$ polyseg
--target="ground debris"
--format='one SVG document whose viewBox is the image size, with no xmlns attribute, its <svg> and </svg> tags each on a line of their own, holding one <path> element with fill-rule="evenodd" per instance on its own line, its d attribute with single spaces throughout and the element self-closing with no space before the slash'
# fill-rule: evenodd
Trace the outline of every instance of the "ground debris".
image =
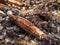
<svg viewBox="0 0 60 45">
<path fill-rule="evenodd" d="M 60 3 L 58 3 L 59 1 L 56 2 L 52 1 L 53 2 L 46 0 L 48 1 L 40 0 L 8 0 L 8 3 L 7 0 L 6 1 L 6 4 L 3 0 L 3 2 L 0 2 L 0 45 L 60 45 L 60 4 L 59 6 Z M 45 39 L 40 39 L 40 40 L 35 38 L 35 37 L 31 35 L 24 31 L 25 28 L 23 29 L 24 26 L 22 24 L 23 27 L 22 28 L 14 24 L 14 20 L 12 24 L 10 21 L 9 16 L 12 16 L 10 15 L 18 16 L 16 17 L 21 17 L 29 21 L 40 30 L 43 32 L 45 33 L 43 34 L 47 34 L 46 35 Z M 14 19 L 16 19 L 15 17 Z M 29 23 L 28 25 L 30 25 Z"/>
</svg>

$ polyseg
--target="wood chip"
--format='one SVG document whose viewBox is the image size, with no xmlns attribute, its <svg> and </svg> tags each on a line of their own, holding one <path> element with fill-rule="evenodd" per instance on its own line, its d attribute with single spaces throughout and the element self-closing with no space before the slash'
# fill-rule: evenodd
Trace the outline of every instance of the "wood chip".
<svg viewBox="0 0 60 45">
<path fill-rule="evenodd" d="M 26 19 L 22 17 L 19 17 L 19 15 L 16 19 L 16 16 L 12 15 L 10 17 L 11 22 L 14 22 L 15 24 L 23 29 L 28 33 L 34 36 L 39 39 L 41 39 L 45 38 L 46 34 L 42 31 L 29 21 Z"/>
</svg>

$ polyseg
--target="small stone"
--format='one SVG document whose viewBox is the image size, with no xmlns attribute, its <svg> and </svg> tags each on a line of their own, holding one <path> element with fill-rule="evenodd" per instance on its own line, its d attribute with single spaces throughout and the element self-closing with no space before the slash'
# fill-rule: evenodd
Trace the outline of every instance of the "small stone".
<svg viewBox="0 0 60 45">
<path fill-rule="evenodd" d="M 50 26 L 55 27 L 56 27 L 54 23 Z"/>
<path fill-rule="evenodd" d="M 21 7 L 16 7 L 19 9 L 21 9 Z"/>
<path fill-rule="evenodd" d="M 19 35 L 19 37 L 24 37 L 23 33 L 22 35 Z"/>
<path fill-rule="evenodd" d="M 38 43 L 33 40 L 29 41 L 31 42 L 31 45 L 38 45 L 36 44 Z"/>
<path fill-rule="evenodd" d="M 1 27 L 1 22 L 0 25 Z"/>
<path fill-rule="evenodd" d="M 5 18 L 1 19 L 4 21 L 5 21 Z"/>
<path fill-rule="evenodd" d="M 45 7 L 45 11 L 48 11 L 48 7 Z"/>
<path fill-rule="evenodd" d="M 60 14 L 60 11 L 57 12 Z"/>
<path fill-rule="evenodd" d="M 41 22 L 47 24 L 49 23 L 46 21 Z"/>
<path fill-rule="evenodd" d="M 23 14 L 20 12 L 17 14 L 20 16 Z"/>
<path fill-rule="evenodd" d="M 57 34 L 52 33 L 53 37 L 54 36 L 58 39 L 60 39 L 60 35 L 59 37 Z"/>
<path fill-rule="evenodd" d="M 31 41 L 32 43 L 36 43 L 32 40 Z"/>
<path fill-rule="evenodd" d="M 8 6 L 11 6 L 9 3 Z"/>
<path fill-rule="evenodd" d="M 59 32 L 60 30 L 60 26 L 57 27 L 57 32 Z"/>
<path fill-rule="evenodd" d="M 4 12 L 0 10 L 0 13 L 4 15 L 6 14 Z"/>
<path fill-rule="evenodd" d="M 8 0 L 3 0 L 6 1 Z"/>
<path fill-rule="evenodd" d="M 36 2 L 32 1 L 30 2 L 33 4 Z"/>
<path fill-rule="evenodd" d="M 8 37 L 7 39 L 6 37 L 5 42 L 11 42 L 11 41 Z"/>
<path fill-rule="evenodd" d="M 12 15 L 13 14 L 11 10 L 8 10 L 7 13 L 7 15 Z"/>
<path fill-rule="evenodd" d="M 22 10 L 25 10 L 26 8 L 27 7 L 23 7 Z"/>
<path fill-rule="evenodd" d="M 3 32 L 3 35 L 6 36 L 6 32 Z"/>
<path fill-rule="evenodd" d="M 60 24 L 60 17 L 58 17 L 56 21 L 56 22 Z"/>
<path fill-rule="evenodd" d="M 24 39 L 29 40 L 29 37 L 27 36 L 24 37 L 26 38 Z"/>
<path fill-rule="evenodd" d="M 0 35 L 0 39 L 3 39 L 3 35 Z"/>
<path fill-rule="evenodd" d="M 14 28 L 12 27 L 6 27 L 6 29 L 11 30 Z"/>
<path fill-rule="evenodd" d="M 13 26 L 14 30 L 16 30 L 18 28 L 15 26 Z"/>
<path fill-rule="evenodd" d="M 12 7 L 15 7 L 15 4 L 12 4 Z"/>
<path fill-rule="evenodd" d="M 7 16 L 6 19 L 7 22 L 9 20 L 9 16 Z"/>
<path fill-rule="evenodd" d="M 15 41 L 13 41 L 15 40 L 11 41 L 12 45 Z"/>
<path fill-rule="evenodd" d="M 47 36 L 47 37 L 51 38 L 55 38 L 54 37 L 50 32 Z"/>
<path fill-rule="evenodd" d="M 3 20 L 2 16 L 0 16 L 0 22 L 4 21 Z"/>
<path fill-rule="evenodd" d="M 52 11 L 52 14 L 55 15 L 58 13 L 56 11 Z"/>
<path fill-rule="evenodd" d="M 0 26 L 0 30 L 4 29 L 3 28 L 3 26 Z"/>
<path fill-rule="evenodd" d="M 24 18 L 28 19 L 31 18 L 27 16 Z"/>
<path fill-rule="evenodd" d="M 36 4 L 40 3 L 38 2 L 40 1 L 36 1 Z"/>
</svg>

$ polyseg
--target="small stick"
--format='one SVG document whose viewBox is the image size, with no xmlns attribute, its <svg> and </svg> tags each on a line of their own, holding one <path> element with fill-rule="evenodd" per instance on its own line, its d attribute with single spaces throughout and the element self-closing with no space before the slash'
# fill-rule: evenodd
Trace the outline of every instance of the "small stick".
<svg viewBox="0 0 60 45">
<path fill-rule="evenodd" d="M 5 5 L 1 3 L 0 4 L 0 10 L 4 10 L 6 6 L 7 5 Z"/>
<path fill-rule="evenodd" d="M 8 0 L 8 3 L 11 4 L 15 4 L 19 6 L 22 6 L 24 4 L 19 2 L 19 1 L 12 0 Z"/>
<path fill-rule="evenodd" d="M 48 13 L 46 13 L 47 15 L 46 16 L 43 15 L 44 11 L 40 10 L 40 13 L 39 14 L 40 14 L 40 16 L 42 16 L 41 20 L 42 18 L 46 20 L 49 20 L 52 16 L 50 13 L 48 14 Z M 13 11 L 13 8 L 12 7 L 9 7 L 5 5 L 0 3 L 0 10 L 6 10 L 5 8 L 10 9 Z M 22 13 L 24 16 L 26 13 L 29 14 L 30 12 L 33 12 L 33 14 L 35 14 L 33 10 L 24 10 L 24 11 L 20 11 L 18 10 L 20 13 Z M 16 10 L 14 10 L 15 12 Z M 57 16 L 59 16 L 58 14 Z M 14 8 L 15 9 L 15 8 Z M 37 13 L 36 14 L 37 14 Z"/>
<path fill-rule="evenodd" d="M 34 36 L 39 39 L 42 39 L 46 37 L 46 34 L 43 32 L 33 24 L 29 21 L 26 19 L 22 17 L 17 16 L 17 17 L 13 15 L 10 15 L 10 21 L 15 23 L 16 25 L 20 27 L 28 33 Z"/>
<path fill-rule="evenodd" d="M 0 0 L 0 3 L 5 4 L 7 3 L 7 0 Z"/>
</svg>

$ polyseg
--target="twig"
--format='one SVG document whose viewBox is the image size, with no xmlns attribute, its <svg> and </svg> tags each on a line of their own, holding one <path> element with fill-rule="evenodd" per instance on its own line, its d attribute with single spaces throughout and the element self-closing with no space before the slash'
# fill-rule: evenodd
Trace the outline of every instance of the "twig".
<svg viewBox="0 0 60 45">
<path fill-rule="evenodd" d="M 11 15 L 10 18 L 11 22 L 14 22 L 15 24 L 23 29 L 28 33 L 36 37 L 37 38 L 41 39 L 42 37 L 42 39 L 45 38 L 46 34 L 42 32 L 42 31 L 29 21 L 26 19 L 22 17 L 17 16 L 19 17 L 17 17 L 13 15 Z"/>
</svg>

